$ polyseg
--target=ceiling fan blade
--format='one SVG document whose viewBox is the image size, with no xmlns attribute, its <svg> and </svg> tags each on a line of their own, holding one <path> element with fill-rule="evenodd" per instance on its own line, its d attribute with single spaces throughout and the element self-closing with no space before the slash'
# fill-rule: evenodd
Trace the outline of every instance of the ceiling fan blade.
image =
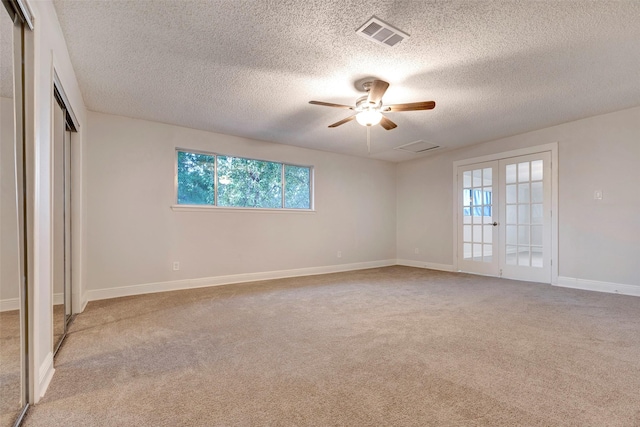
<svg viewBox="0 0 640 427">
<path fill-rule="evenodd" d="M 355 114 L 333 124 L 328 126 L 330 128 L 334 128 L 355 119 Z"/>
<path fill-rule="evenodd" d="M 389 83 L 381 80 L 374 80 L 369 91 L 368 100 L 369 103 L 378 104 L 381 100 L 384 94 L 389 86 Z"/>
<path fill-rule="evenodd" d="M 353 107 L 345 105 L 332 103 L 317 101 L 309 101 L 310 104 L 324 106 L 341 108 L 348 109 L 353 109 Z"/>
<path fill-rule="evenodd" d="M 397 126 L 394 122 L 387 118 L 388 117 L 383 116 L 380 122 L 380 124 L 383 128 L 387 130 L 391 130 L 397 127 Z"/>
<path fill-rule="evenodd" d="M 394 112 L 406 111 L 429 110 L 435 107 L 435 101 L 428 101 L 426 102 L 420 102 L 399 104 L 384 106 L 383 110 Z"/>
</svg>

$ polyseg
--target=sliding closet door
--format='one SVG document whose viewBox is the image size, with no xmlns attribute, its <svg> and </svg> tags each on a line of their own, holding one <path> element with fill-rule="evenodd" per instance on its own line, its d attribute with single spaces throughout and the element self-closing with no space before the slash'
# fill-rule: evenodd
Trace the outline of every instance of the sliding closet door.
<svg viewBox="0 0 640 427">
<path fill-rule="evenodd" d="M 53 194 L 52 198 L 53 212 L 53 311 L 54 355 L 60 345 L 66 332 L 64 297 L 65 283 L 66 279 L 65 242 L 65 159 L 64 151 L 65 127 L 65 112 L 56 102 L 54 108 L 54 127 L 52 156 L 53 160 Z"/>
<path fill-rule="evenodd" d="M 22 12 L 14 0 L 2 0 L 6 10 L 0 11 L 0 233 L 0 427 L 19 425 L 26 412 L 29 398 L 28 391 L 28 305 L 26 256 L 25 177 L 24 99 L 23 80 L 24 71 L 23 54 L 24 33 L 28 31 Z"/>
<path fill-rule="evenodd" d="M 13 22 L 3 9 L 0 18 L 1 54 L 0 63 L 3 67 L 0 106 L 0 311 L 0 426 L 10 426 L 22 406 L 21 379 L 21 320 L 22 308 L 20 292 L 20 267 L 19 256 L 20 246 L 18 228 L 17 182 L 16 157 L 16 143 L 13 74 L 4 75 L 5 68 L 11 73 L 13 42 Z"/>
<path fill-rule="evenodd" d="M 71 240 L 72 242 L 71 207 L 71 178 L 72 174 L 71 167 L 71 132 L 68 128 L 65 130 L 64 145 L 63 149 L 64 155 L 64 228 L 65 232 L 64 239 L 64 252 L 65 256 L 64 267 L 65 275 L 63 296 L 64 314 L 65 330 L 67 328 L 72 319 L 72 271 L 71 267 L 72 251 Z"/>
<path fill-rule="evenodd" d="M 55 83 L 54 97 L 57 101 L 54 106 L 54 119 L 53 150 L 52 154 L 53 164 L 52 182 L 53 186 L 52 204 L 53 208 L 53 316 L 54 338 L 54 355 L 57 351 L 66 336 L 67 329 L 72 317 L 72 245 L 71 198 L 72 176 L 71 162 L 72 146 L 71 142 L 73 125 L 57 83 Z"/>
</svg>

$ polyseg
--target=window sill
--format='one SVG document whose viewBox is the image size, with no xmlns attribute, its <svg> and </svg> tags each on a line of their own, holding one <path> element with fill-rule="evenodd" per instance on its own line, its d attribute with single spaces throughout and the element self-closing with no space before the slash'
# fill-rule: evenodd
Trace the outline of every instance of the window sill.
<svg viewBox="0 0 640 427">
<path fill-rule="evenodd" d="M 174 211 L 197 212 L 198 211 L 202 212 L 206 211 L 213 212 L 221 212 L 228 213 L 232 212 L 239 213 L 263 213 L 286 214 L 313 214 L 317 211 L 313 209 L 294 209 L 272 208 L 251 208 L 229 207 L 210 206 L 190 205 L 171 205 L 171 209 Z"/>
</svg>

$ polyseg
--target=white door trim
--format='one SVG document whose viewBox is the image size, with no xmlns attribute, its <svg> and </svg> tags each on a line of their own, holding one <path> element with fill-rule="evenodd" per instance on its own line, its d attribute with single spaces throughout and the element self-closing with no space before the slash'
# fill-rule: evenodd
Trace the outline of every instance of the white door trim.
<svg viewBox="0 0 640 427">
<path fill-rule="evenodd" d="M 558 172 L 558 143 L 554 142 L 546 144 L 519 149 L 472 158 L 459 160 L 453 162 L 452 178 L 452 205 L 455 215 L 452 226 L 453 230 L 453 271 L 459 271 L 457 245 L 458 239 L 457 214 L 458 208 L 457 191 L 457 173 L 458 167 L 472 164 L 499 160 L 544 152 L 551 152 L 551 158 L 551 258 L 552 262 L 551 275 L 551 284 L 558 285 Z"/>
</svg>

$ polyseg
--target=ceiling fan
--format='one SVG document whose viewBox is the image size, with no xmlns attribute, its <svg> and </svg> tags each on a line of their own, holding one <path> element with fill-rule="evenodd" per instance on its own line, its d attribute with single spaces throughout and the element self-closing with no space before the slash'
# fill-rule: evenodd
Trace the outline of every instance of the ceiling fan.
<svg viewBox="0 0 640 427">
<path fill-rule="evenodd" d="M 383 105 L 382 98 L 390 84 L 381 80 L 371 80 L 363 83 L 363 88 L 368 94 L 357 99 L 354 107 L 346 105 L 317 101 L 309 101 L 310 104 L 340 108 L 353 110 L 356 113 L 327 127 L 334 128 L 355 119 L 360 124 L 364 126 L 371 126 L 379 124 L 386 130 L 391 130 L 397 127 L 395 123 L 381 113 L 425 110 L 429 110 L 435 107 L 435 101 L 418 102 L 389 105 Z"/>
</svg>

